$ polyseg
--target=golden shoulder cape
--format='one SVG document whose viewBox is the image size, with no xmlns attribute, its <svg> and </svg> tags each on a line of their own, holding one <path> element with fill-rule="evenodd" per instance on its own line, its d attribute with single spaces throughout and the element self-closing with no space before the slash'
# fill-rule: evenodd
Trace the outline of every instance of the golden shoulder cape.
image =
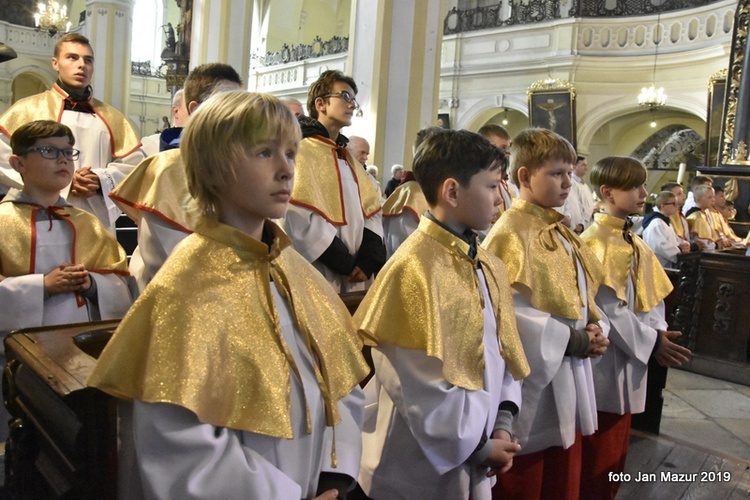
<svg viewBox="0 0 750 500">
<path fill-rule="evenodd" d="M 477 390 L 483 387 L 484 360 L 483 331 L 483 297 L 476 270 L 479 263 L 482 267 L 497 320 L 498 337 L 502 345 L 501 353 L 512 375 L 517 379 L 527 376 L 530 370 L 518 335 L 511 293 L 504 266 L 498 259 L 479 248 L 476 260 L 467 255 L 469 245 L 427 218 L 422 216 L 418 228 L 398 249 L 381 271 L 354 315 L 354 320 L 361 334 L 369 344 L 389 343 L 403 348 L 424 350 L 427 355 L 442 360 L 444 378 L 452 384 L 470 390 Z"/>
<path fill-rule="evenodd" d="M 406 210 L 412 212 L 419 220 L 429 208 L 421 188 L 416 181 L 412 180 L 398 186 L 394 192 L 388 198 L 383 205 L 383 217 L 392 217 L 401 215 Z"/>
<path fill-rule="evenodd" d="M 719 239 L 719 234 L 712 228 L 707 219 L 708 215 L 702 210 L 697 210 L 687 217 L 691 234 L 696 236 L 701 239 L 716 241 Z"/>
<path fill-rule="evenodd" d="M 643 240 L 625 228 L 625 220 L 603 213 L 599 213 L 594 215 L 594 223 L 582 234 L 582 238 L 589 246 L 604 265 L 605 273 L 604 284 L 613 289 L 618 299 L 627 303 L 627 285 L 632 269 L 635 291 L 635 312 L 647 312 L 660 303 L 673 289 L 671 282 L 653 252 Z M 625 239 L 631 240 L 632 244 Z"/>
<path fill-rule="evenodd" d="M 600 318 L 594 300 L 603 276 L 601 265 L 596 257 L 579 238 L 560 222 L 564 216 L 551 209 L 546 209 L 517 198 L 494 225 L 482 244 L 489 251 L 500 258 L 507 268 L 511 284 L 520 283 L 530 290 L 532 306 L 536 309 L 568 319 L 581 319 L 581 308 L 584 304 L 578 285 L 578 269 L 565 247 L 558 242 L 557 233 L 568 241 L 574 254 L 584 270 L 587 286 L 588 321 L 597 322 Z"/>
<path fill-rule="evenodd" d="M 84 264 L 88 271 L 104 274 L 112 273 L 124 276 L 129 276 L 125 252 L 116 240 L 94 215 L 71 206 L 51 207 L 54 211 L 54 217 L 69 224 L 73 232 L 73 238 L 71 244 L 71 264 Z M 0 256 L 0 281 L 5 277 L 32 274 L 36 272 L 36 225 L 38 212 L 47 208 L 38 205 L 22 202 L 3 201 L 0 205 Z"/>
<path fill-rule="evenodd" d="M 141 220 L 141 211 L 150 212 L 170 224 L 187 233 L 192 233 L 201 215 L 189 192 L 185 170 L 181 158 L 179 149 L 173 149 L 156 154 L 145 159 L 116 187 L 110 195 L 120 209 L 136 222 Z"/>
<path fill-rule="evenodd" d="M 344 212 L 342 186 L 337 165 L 339 153 L 345 154 L 346 161 L 350 168 L 358 185 L 362 212 L 365 218 L 371 218 L 381 210 L 380 199 L 365 171 L 346 149 L 338 147 L 332 140 L 316 135 L 301 140 L 296 160 L 294 186 L 290 203 L 307 208 L 317 213 L 333 225 L 340 226 L 347 224 L 347 216 Z"/>
<path fill-rule="evenodd" d="M 288 302 L 296 323 L 317 363 L 316 375 L 325 404 L 327 425 L 334 425 L 340 421 L 336 402 L 349 393 L 370 370 L 360 352 L 361 344 L 347 309 L 322 276 L 291 247 L 290 241 L 280 228 L 266 221 L 275 234 L 272 248 L 229 226 L 202 219 L 193 233 L 177 246 L 167 262 L 131 308 L 100 357 L 87 383 L 117 397 L 179 405 L 195 413 L 201 422 L 281 438 L 293 439 L 291 416 L 290 377 L 299 372 L 284 340 L 270 287 L 271 279 Z"/>
<path fill-rule="evenodd" d="M 56 84 L 50 90 L 22 99 L 11 106 L 0 118 L 0 132 L 9 137 L 21 126 L 35 120 L 47 120 L 60 121 L 64 110 L 64 99 L 69 95 Z M 139 138 L 127 119 L 122 113 L 107 104 L 92 97 L 89 101 L 98 117 L 104 122 L 109 131 L 111 152 L 114 158 L 122 158 L 132 153 L 141 146 Z"/>
<path fill-rule="evenodd" d="M 685 218 L 679 210 L 669 217 L 671 225 L 678 237 L 688 241 L 690 240 L 689 234 L 685 234 L 685 230 L 682 221 Z"/>
</svg>

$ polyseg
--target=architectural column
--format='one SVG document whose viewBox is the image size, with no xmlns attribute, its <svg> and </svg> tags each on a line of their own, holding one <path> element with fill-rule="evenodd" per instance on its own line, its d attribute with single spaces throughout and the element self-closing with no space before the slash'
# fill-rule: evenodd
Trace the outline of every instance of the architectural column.
<svg viewBox="0 0 750 500">
<path fill-rule="evenodd" d="M 251 51 L 251 39 L 253 6 L 255 2 L 251 0 L 193 0 L 190 63 L 191 68 L 204 63 L 219 62 L 231 65 L 246 83 L 249 75 L 249 62 Z"/>
<path fill-rule="evenodd" d="M 357 0 L 352 6 L 349 53 L 347 64 L 359 88 L 358 99 L 362 106 L 363 116 L 354 120 L 353 126 L 344 131 L 350 135 L 360 135 L 372 143 L 371 151 L 374 164 L 381 165 L 381 171 L 387 173 L 395 162 L 410 168 L 412 157 L 412 146 L 417 132 L 421 129 L 436 124 L 437 116 L 443 22 L 446 12 L 446 0 Z"/>
<path fill-rule="evenodd" d="M 86 19 L 81 33 L 89 39 L 94 52 L 95 61 L 92 85 L 95 97 L 109 104 L 128 117 L 128 105 L 130 94 L 132 20 L 133 15 L 133 0 L 86 0 Z"/>
</svg>

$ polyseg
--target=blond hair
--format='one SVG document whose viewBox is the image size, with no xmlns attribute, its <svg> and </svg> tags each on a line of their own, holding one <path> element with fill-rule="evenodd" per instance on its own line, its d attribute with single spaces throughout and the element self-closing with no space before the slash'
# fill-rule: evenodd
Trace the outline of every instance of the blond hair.
<svg viewBox="0 0 750 500">
<path fill-rule="evenodd" d="M 714 189 L 712 186 L 703 184 L 697 186 L 693 189 L 694 197 L 696 200 L 705 196 L 710 191 L 714 195 Z"/>
<path fill-rule="evenodd" d="M 561 161 L 567 164 L 574 165 L 577 159 L 577 154 L 571 143 L 558 134 L 550 130 L 541 128 L 531 128 L 522 131 L 513 139 L 510 148 L 511 164 L 509 175 L 515 185 L 519 186 L 518 171 L 521 167 L 526 167 L 530 174 L 534 174 L 538 170 L 548 161 Z"/>
<path fill-rule="evenodd" d="M 180 150 L 186 172 L 189 190 L 204 215 L 210 218 L 217 219 L 217 202 L 235 178 L 235 167 L 243 161 L 252 147 L 269 140 L 281 138 L 292 139 L 297 143 L 302 139 L 297 119 L 280 100 L 270 94 L 254 93 L 243 91 L 231 91 L 214 95 L 198 108 L 189 121 L 182 136 Z"/>
<path fill-rule="evenodd" d="M 670 191 L 665 190 L 659 193 L 654 201 L 654 205 L 661 208 L 664 204 L 672 202 L 676 200 L 676 195 Z"/>
</svg>

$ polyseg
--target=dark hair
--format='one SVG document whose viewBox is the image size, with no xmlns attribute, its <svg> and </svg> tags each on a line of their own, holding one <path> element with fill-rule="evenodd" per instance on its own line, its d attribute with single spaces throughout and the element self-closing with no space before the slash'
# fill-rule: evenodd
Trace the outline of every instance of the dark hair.
<svg viewBox="0 0 750 500">
<path fill-rule="evenodd" d="M 718 186 L 711 186 L 715 188 L 714 189 L 715 193 L 719 193 L 719 192 L 723 193 L 725 190 L 723 186 L 716 185 Z"/>
<path fill-rule="evenodd" d="M 590 181 L 601 197 L 600 187 L 605 185 L 615 189 L 624 190 L 628 190 L 644 184 L 647 178 L 647 170 L 643 163 L 636 158 L 624 156 L 610 156 L 599 160 L 589 172 L 589 177 Z"/>
<path fill-rule="evenodd" d="M 13 154 L 18 155 L 24 154 L 29 148 L 33 147 L 37 140 L 52 137 L 68 137 L 70 147 L 75 144 L 75 138 L 70 128 L 63 124 L 50 120 L 38 120 L 27 123 L 16 130 L 11 137 L 10 143 Z"/>
<path fill-rule="evenodd" d="M 93 50 L 93 49 L 88 38 L 78 33 L 66 33 L 58 39 L 55 45 L 54 50 L 54 57 L 59 57 L 62 44 L 67 43 L 75 43 L 79 44 L 86 45 Z"/>
<path fill-rule="evenodd" d="M 661 191 L 669 191 L 671 192 L 674 188 L 683 186 L 680 183 L 676 182 L 671 182 L 665 184 L 660 187 Z"/>
<path fill-rule="evenodd" d="M 415 151 L 421 144 L 425 139 L 427 137 L 439 133 L 441 133 L 447 129 L 440 127 L 435 126 L 422 129 L 417 132 L 415 141 L 413 147 Z"/>
<path fill-rule="evenodd" d="M 510 140 L 511 138 L 510 134 L 505 128 L 500 125 L 493 123 L 488 123 L 483 126 L 479 129 L 477 133 L 485 138 L 489 138 L 489 136 L 497 136 L 504 139 Z"/>
<path fill-rule="evenodd" d="M 713 183 L 713 179 L 711 177 L 703 175 L 696 175 L 692 180 L 690 185 L 692 191 L 696 187 L 700 185 L 707 184 L 711 184 Z"/>
<path fill-rule="evenodd" d="M 422 189 L 427 202 L 431 206 L 436 206 L 438 199 L 438 193 L 443 183 L 450 178 L 454 178 L 461 186 L 467 186 L 470 182 L 472 177 L 482 170 L 494 170 L 500 168 L 504 156 L 502 152 L 482 136 L 465 130 L 442 130 L 444 131 L 427 136 L 417 150 L 413 162 L 413 172 L 416 179 Z"/>
<path fill-rule="evenodd" d="M 359 92 L 355 81 L 350 77 L 338 70 L 327 70 L 322 73 L 318 79 L 310 87 L 308 91 L 307 107 L 310 118 L 318 119 L 318 113 L 315 104 L 317 98 L 322 98 L 332 92 L 333 86 L 336 82 L 343 82 L 349 85 L 356 95 Z"/>
<path fill-rule="evenodd" d="M 578 163 L 586 159 L 586 157 L 579 155 L 577 155 L 576 159 L 576 163 Z"/>
<path fill-rule="evenodd" d="M 202 103 L 210 97 L 219 83 L 223 81 L 231 82 L 242 86 L 242 81 L 239 75 L 232 66 L 222 63 L 206 63 L 198 66 L 192 69 L 188 75 L 184 83 L 184 98 L 186 107 L 192 102 Z"/>
</svg>

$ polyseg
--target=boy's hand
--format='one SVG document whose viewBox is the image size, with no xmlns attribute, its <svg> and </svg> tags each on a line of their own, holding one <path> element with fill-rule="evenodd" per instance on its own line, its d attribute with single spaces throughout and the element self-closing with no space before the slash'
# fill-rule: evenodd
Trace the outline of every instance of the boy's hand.
<svg viewBox="0 0 750 500">
<path fill-rule="evenodd" d="M 585 330 L 589 337 L 590 343 L 584 357 L 595 358 L 604 355 L 610 342 L 603 334 L 601 327 L 597 324 L 593 323 L 588 323 Z"/>
<path fill-rule="evenodd" d="M 688 361 L 692 353 L 689 349 L 672 342 L 683 334 L 679 331 L 659 331 L 661 339 L 658 349 L 654 353 L 654 357 L 658 363 L 663 366 L 672 367 L 680 366 Z"/>
<path fill-rule="evenodd" d="M 338 490 L 336 489 L 332 489 L 326 491 L 320 495 L 317 496 L 312 499 L 314 500 L 336 500 L 338 497 Z"/>
<path fill-rule="evenodd" d="M 683 241 L 678 245 L 682 253 L 685 253 L 690 251 L 690 243 Z"/>
<path fill-rule="evenodd" d="M 497 430 L 492 433 L 493 448 L 490 455 L 483 465 L 490 468 L 486 475 L 489 477 L 506 472 L 512 467 L 514 457 L 521 449 L 519 444 L 512 441 L 509 433 L 504 430 Z"/>
<path fill-rule="evenodd" d="M 74 195 L 82 197 L 90 197 L 96 194 L 101 185 L 98 177 L 95 173 L 91 171 L 91 167 L 84 167 L 77 170 L 74 174 L 71 189 L 71 191 Z"/>
<path fill-rule="evenodd" d="M 348 277 L 349 281 L 353 283 L 363 282 L 367 280 L 366 274 L 356 265 Z"/>
<path fill-rule="evenodd" d="M 45 289 L 49 295 L 67 293 L 86 292 L 91 286 L 91 279 L 88 272 L 83 265 L 73 265 L 69 263 L 63 263 L 44 277 L 44 285 Z"/>
</svg>

